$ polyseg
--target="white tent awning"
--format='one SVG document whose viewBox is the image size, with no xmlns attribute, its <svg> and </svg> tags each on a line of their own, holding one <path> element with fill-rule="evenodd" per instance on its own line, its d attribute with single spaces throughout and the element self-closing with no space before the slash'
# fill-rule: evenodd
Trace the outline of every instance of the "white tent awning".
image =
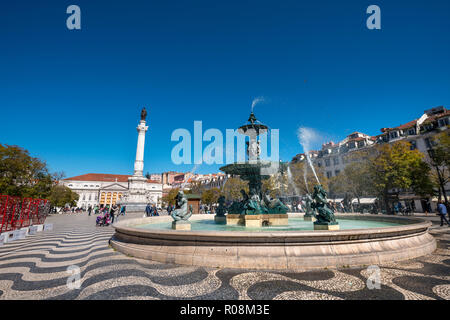
<svg viewBox="0 0 450 320">
<path fill-rule="evenodd" d="M 363 204 L 373 204 L 377 198 L 360 198 L 360 203 Z M 357 204 L 359 199 L 355 198 L 351 200 L 354 205 L 356 203 Z"/>
</svg>

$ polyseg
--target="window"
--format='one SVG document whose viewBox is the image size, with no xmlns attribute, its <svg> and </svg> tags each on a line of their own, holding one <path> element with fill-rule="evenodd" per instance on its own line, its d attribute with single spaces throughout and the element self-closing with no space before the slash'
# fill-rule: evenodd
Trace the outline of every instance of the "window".
<svg viewBox="0 0 450 320">
<path fill-rule="evenodd" d="M 325 160 L 325 166 L 328 167 L 330 166 L 330 159 L 328 158 L 326 159 Z"/>
<path fill-rule="evenodd" d="M 439 124 L 439 128 L 440 127 L 446 126 L 450 124 L 449 118 L 448 117 L 446 118 L 439 119 L 438 124 Z"/>
<path fill-rule="evenodd" d="M 319 167 L 323 166 L 322 165 L 322 164 L 319 160 L 317 163 L 318 168 Z"/>
<path fill-rule="evenodd" d="M 334 165 L 338 165 L 339 163 L 339 158 L 338 157 L 334 157 L 333 159 L 333 163 Z"/>
<path fill-rule="evenodd" d="M 327 178 L 331 178 L 332 176 L 332 172 L 330 171 L 328 171 L 326 172 Z"/>
<path fill-rule="evenodd" d="M 398 136 L 398 132 L 396 131 L 394 131 L 390 133 L 390 138 L 393 139 L 397 138 Z"/>
<path fill-rule="evenodd" d="M 415 130 L 416 129 L 412 128 L 408 130 L 408 135 L 415 135 Z"/>
<path fill-rule="evenodd" d="M 340 172 L 340 170 L 335 170 L 335 176 L 337 176 Z"/>
</svg>

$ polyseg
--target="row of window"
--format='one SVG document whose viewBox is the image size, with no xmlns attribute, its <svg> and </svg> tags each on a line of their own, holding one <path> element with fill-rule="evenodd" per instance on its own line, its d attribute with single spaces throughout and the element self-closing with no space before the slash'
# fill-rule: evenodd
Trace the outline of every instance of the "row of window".
<svg viewBox="0 0 450 320">
<path fill-rule="evenodd" d="M 83 187 L 94 187 L 94 186 L 94 185 L 83 185 Z M 75 186 L 72 184 L 67 185 L 70 187 L 71 187 Z M 95 185 L 95 186 L 96 187 L 97 187 L 98 189 L 99 185 Z"/>
<path fill-rule="evenodd" d="M 333 172 L 331 171 L 327 171 L 326 174 L 327 178 L 331 178 L 333 176 Z M 340 170 L 335 170 L 334 173 L 335 171 L 335 176 L 337 176 L 340 172 Z"/>
<path fill-rule="evenodd" d="M 331 166 L 331 161 L 333 161 L 333 164 L 334 166 L 339 165 L 340 162 L 339 157 L 334 157 L 332 158 L 325 158 L 324 161 L 325 167 L 327 167 Z M 319 167 L 323 166 L 321 161 L 317 161 L 318 168 Z M 347 163 L 347 162 L 345 158 L 346 157 L 342 157 L 342 161 L 343 163 Z"/>
</svg>

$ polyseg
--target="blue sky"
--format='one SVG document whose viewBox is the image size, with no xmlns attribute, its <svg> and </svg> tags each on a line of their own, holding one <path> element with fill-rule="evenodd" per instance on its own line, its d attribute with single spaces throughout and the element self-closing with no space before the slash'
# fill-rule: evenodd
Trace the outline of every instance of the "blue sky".
<svg viewBox="0 0 450 320">
<path fill-rule="evenodd" d="M 236 128 L 247 120 L 252 100 L 262 95 L 266 101 L 254 107 L 256 116 L 271 127 L 280 129 L 280 158 L 287 161 L 303 150 L 297 141 L 296 132 L 299 126 L 312 127 L 323 133 L 324 139 L 338 140 L 355 131 L 376 135 L 381 127 L 396 126 L 419 117 L 425 109 L 441 105 L 450 106 L 450 2 L 445 0 L 409 1 L 214 1 L 59 1 L 9 1 L 2 4 L 0 15 L 0 143 L 20 145 L 47 162 L 52 171 L 64 171 L 69 176 L 92 172 L 132 174 L 140 109 L 146 105 L 149 129 L 146 140 L 144 172 L 160 172 L 168 170 L 189 171 L 193 165 L 177 166 L 171 162 L 171 151 L 176 143 L 169 140 L 174 129 L 183 128 L 193 131 L 193 121 L 202 120 L 204 128 Z M 76 3 L 81 9 L 81 30 L 71 31 L 66 28 L 66 7 Z M 381 30 L 368 30 L 366 8 L 374 3 L 381 8 Z M 217 172 L 219 165 L 201 165 L 197 172 Z"/>
</svg>

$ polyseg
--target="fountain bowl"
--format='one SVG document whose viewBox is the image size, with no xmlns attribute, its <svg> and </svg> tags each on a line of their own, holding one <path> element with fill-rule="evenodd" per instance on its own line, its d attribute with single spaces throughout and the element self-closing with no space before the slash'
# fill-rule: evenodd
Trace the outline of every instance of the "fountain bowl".
<svg viewBox="0 0 450 320">
<path fill-rule="evenodd" d="M 170 216 L 132 219 L 121 221 L 114 225 L 115 233 L 110 241 L 111 246 L 122 253 L 139 258 L 165 263 L 209 267 L 284 270 L 305 270 L 321 268 L 337 268 L 376 265 L 389 262 L 411 259 L 432 253 L 436 248 L 436 240 L 427 232 L 432 223 L 413 217 L 399 217 L 379 215 L 347 214 L 336 214 L 338 220 L 356 220 L 395 223 L 394 226 L 333 231 L 279 231 L 261 232 L 239 231 L 211 231 L 151 229 L 138 228 L 139 225 L 151 223 L 169 223 L 173 222 Z M 198 214 L 191 217 L 190 222 L 202 220 L 214 220 L 214 215 Z M 289 218 L 301 218 L 304 214 L 289 214 Z"/>
</svg>

